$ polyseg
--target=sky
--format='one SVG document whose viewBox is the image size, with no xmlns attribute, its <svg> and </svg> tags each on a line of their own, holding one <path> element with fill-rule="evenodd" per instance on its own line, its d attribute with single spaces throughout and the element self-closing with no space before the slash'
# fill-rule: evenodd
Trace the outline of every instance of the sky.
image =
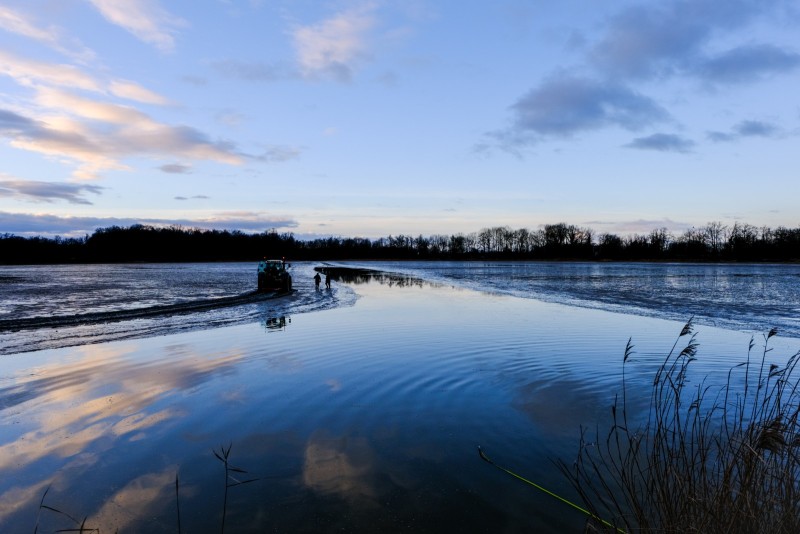
<svg viewBox="0 0 800 534">
<path fill-rule="evenodd" d="M 0 234 L 76 237 L 113 225 L 165 225 L 250 232 L 290 232 L 300 239 L 322 236 L 367 237 L 468 233 L 495 226 L 533 229 L 560 221 L 616 234 L 645 233 L 661 227 L 677 233 L 712 222 L 800 227 L 800 4 L 795 0 L 661 0 L 657 1 L 531 0 L 0 0 Z"/>
</svg>

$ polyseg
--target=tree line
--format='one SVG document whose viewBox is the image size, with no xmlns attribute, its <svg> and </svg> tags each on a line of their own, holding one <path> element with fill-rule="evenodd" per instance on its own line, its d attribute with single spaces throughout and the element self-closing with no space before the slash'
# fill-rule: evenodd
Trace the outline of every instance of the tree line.
<svg viewBox="0 0 800 534">
<path fill-rule="evenodd" d="M 401 235 L 378 238 L 327 237 L 310 240 L 299 240 L 291 233 L 266 232 L 253 234 L 236 231 L 138 225 L 102 228 L 81 238 L 21 237 L 7 233 L 0 235 L 0 264 L 143 262 L 255 261 L 264 257 L 285 257 L 293 260 L 390 259 L 442 260 L 495 259 L 522 260 L 651 261 L 800 261 L 800 229 L 759 227 L 736 222 L 731 227 L 716 221 L 703 227 L 690 229 L 676 235 L 661 227 L 648 233 L 623 236 L 610 233 L 597 233 L 590 229 L 565 223 L 547 224 L 536 230 L 493 227 L 466 234 L 419 236 Z"/>
</svg>

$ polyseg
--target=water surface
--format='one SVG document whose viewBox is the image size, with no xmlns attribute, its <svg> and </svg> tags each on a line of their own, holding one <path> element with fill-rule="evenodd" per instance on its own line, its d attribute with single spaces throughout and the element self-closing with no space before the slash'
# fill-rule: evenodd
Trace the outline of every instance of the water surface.
<svg viewBox="0 0 800 534">
<path fill-rule="evenodd" d="M 634 311 L 562 304 L 546 291 L 561 275 L 518 271 L 522 281 L 499 283 L 515 266 L 483 267 L 487 281 L 457 265 L 368 265 L 372 270 L 406 270 L 402 276 L 360 274 L 316 292 L 311 282 L 314 264 L 296 265 L 296 295 L 203 312 L 55 329 L 46 328 L 0 333 L 0 343 L 23 344 L 28 337 L 43 345 L 51 335 L 53 348 L 29 351 L 9 350 L 0 359 L 0 532 L 32 531 L 38 516 L 40 533 L 76 527 L 67 516 L 39 507 L 46 490 L 45 504 L 105 532 L 177 532 L 178 501 L 183 532 L 218 532 L 223 517 L 224 468 L 213 452 L 230 446 L 230 460 L 251 483 L 229 488 L 226 521 L 227 532 L 312 532 L 342 530 L 353 532 L 581 532 L 585 521 L 577 512 L 479 460 L 478 444 L 497 462 L 570 499 L 575 495 L 551 462 L 559 458 L 569 461 L 577 451 L 580 426 L 607 426 L 614 395 L 618 390 L 623 351 L 630 337 L 636 350 L 626 372 L 631 385 L 644 396 L 653 373 L 686 320 L 667 320 Z M 696 328 L 700 344 L 695 379 L 722 371 L 745 359 L 752 329 L 727 329 L 701 323 Z M 220 298 L 249 292 L 249 266 L 221 265 L 226 281 L 241 271 L 241 281 L 216 295 Z M 778 335 L 768 358 L 780 362 L 800 347 L 798 337 Z M 66 313 L 133 308 L 142 304 L 120 298 L 116 303 L 74 304 Z M 189 298 L 178 290 L 165 297 L 155 290 L 150 305 L 159 306 Z M 177 277 L 187 283 L 204 268 L 198 264 Z M 573 283 L 564 283 L 564 295 L 588 283 L 576 275 Z M 27 316 L 45 316 L 31 298 Z M 195 299 L 211 298 L 199 288 Z M 764 338 L 755 336 L 757 354 Z M 29 276 L 23 267 L 12 276 Z"/>
</svg>

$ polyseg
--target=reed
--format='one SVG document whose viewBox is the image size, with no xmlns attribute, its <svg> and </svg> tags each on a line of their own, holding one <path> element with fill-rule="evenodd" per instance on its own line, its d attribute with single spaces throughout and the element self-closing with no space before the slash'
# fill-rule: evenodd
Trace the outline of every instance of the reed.
<svg viewBox="0 0 800 534">
<path fill-rule="evenodd" d="M 755 341 L 750 341 L 746 361 L 730 368 L 724 381 L 715 387 L 707 376 L 695 384 L 688 379 L 690 364 L 697 359 L 698 344 L 690 319 L 654 375 L 648 410 L 635 422 L 629 403 L 624 367 L 630 365 L 633 348 L 629 340 L 624 353 L 621 394 L 617 395 L 611 410 L 611 427 L 605 436 L 597 430 L 591 443 L 582 427 L 578 456 L 573 464 L 555 462 L 577 491 L 592 516 L 609 522 L 591 521 L 587 527 L 597 531 L 658 532 L 699 532 L 800 533 L 800 390 L 800 380 L 795 374 L 800 352 L 793 354 L 783 366 L 767 363 L 770 339 L 778 332 L 774 329 L 765 334 L 760 356 L 754 358 Z"/>
<path fill-rule="evenodd" d="M 34 534 L 37 534 L 39 530 L 41 517 L 43 511 L 51 512 L 59 516 L 68 518 L 75 526 L 70 528 L 63 528 L 58 530 L 57 532 L 71 532 L 91 534 L 92 533 L 99 534 L 100 530 L 96 528 L 91 528 L 86 526 L 87 518 L 86 516 L 81 522 L 71 515 L 54 507 L 45 504 L 45 500 L 50 489 L 49 485 L 43 494 L 38 508 L 36 522 L 34 529 Z"/>
<path fill-rule="evenodd" d="M 222 509 L 221 532 L 224 534 L 227 515 L 228 501 L 228 489 L 260 480 L 260 478 L 252 478 L 242 479 L 238 477 L 249 474 L 246 470 L 233 466 L 230 462 L 232 443 L 227 446 L 220 446 L 219 451 L 212 449 L 214 456 L 224 464 L 224 491 Z M 86 526 L 87 517 L 80 521 L 68 513 L 44 503 L 51 487 L 48 486 L 41 497 L 33 533 L 38 534 L 40 529 L 43 512 L 48 512 L 68 519 L 76 527 L 60 528 L 54 532 L 60 533 L 64 532 L 91 533 L 100 534 L 100 528 L 91 528 Z M 179 472 L 175 474 L 175 496 L 177 527 L 177 533 L 182 534 L 180 495 L 180 487 Z"/>
<path fill-rule="evenodd" d="M 175 483 L 176 505 L 177 529 L 178 534 L 182 534 L 181 520 L 180 503 L 180 491 L 179 476 L 179 472 L 176 471 Z"/>
<path fill-rule="evenodd" d="M 251 478 L 243 480 L 238 479 L 236 475 L 247 474 L 247 471 L 231 465 L 229 461 L 232 443 L 226 448 L 222 445 L 219 452 L 211 449 L 216 458 L 224 464 L 225 481 L 222 514 L 221 531 L 224 534 L 225 528 L 225 524 L 227 513 L 228 491 L 230 488 L 260 480 L 257 478 Z"/>
</svg>

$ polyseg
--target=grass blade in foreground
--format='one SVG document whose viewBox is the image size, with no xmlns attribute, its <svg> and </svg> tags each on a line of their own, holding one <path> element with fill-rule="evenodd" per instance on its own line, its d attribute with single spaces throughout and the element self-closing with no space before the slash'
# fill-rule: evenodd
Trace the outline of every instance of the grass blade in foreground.
<svg viewBox="0 0 800 534">
<path fill-rule="evenodd" d="M 478 445 L 478 451 L 481 458 L 488 463 L 512 476 L 533 487 L 553 497 L 596 520 L 611 528 L 616 528 L 612 524 L 596 516 L 587 510 L 547 489 L 523 477 L 512 471 L 497 464 L 486 455 L 481 447 Z M 622 533 L 626 531 L 617 528 L 616 530 Z"/>
</svg>

